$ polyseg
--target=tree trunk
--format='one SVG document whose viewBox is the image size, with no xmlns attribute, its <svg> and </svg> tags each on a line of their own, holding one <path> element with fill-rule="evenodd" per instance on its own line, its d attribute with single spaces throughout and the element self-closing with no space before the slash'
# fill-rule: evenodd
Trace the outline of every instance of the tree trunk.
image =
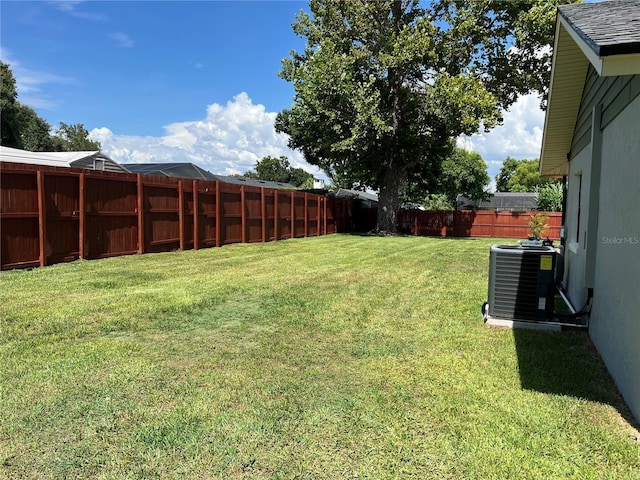
<svg viewBox="0 0 640 480">
<path fill-rule="evenodd" d="M 388 169 L 383 179 L 382 185 L 380 189 L 379 196 L 376 231 L 379 233 L 397 233 L 397 214 L 400 207 L 400 198 L 406 186 L 407 178 L 407 174 L 405 169 L 392 164 Z"/>
<path fill-rule="evenodd" d="M 387 71 L 387 79 L 389 84 L 388 99 L 388 104 L 391 109 L 391 134 L 383 146 L 385 163 L 388 167 L 383 175 L 380 187 L 376 231 L 380 233 L 397 233 L 397 216 L 400 206 L 400 198 L 406 188 L 408 176 L 407 170 L 398 157 L 398 137 L 403 119 L 403 111 L 400 99 L 400 92 L 404 80 L 399 70 L 390 66 Z M 394 0 L 391 6 L 395 34 L 399 34 L 401 30 L 401 21 L 403 10 L 403 2 L 399 0 Z"/>
</svg>

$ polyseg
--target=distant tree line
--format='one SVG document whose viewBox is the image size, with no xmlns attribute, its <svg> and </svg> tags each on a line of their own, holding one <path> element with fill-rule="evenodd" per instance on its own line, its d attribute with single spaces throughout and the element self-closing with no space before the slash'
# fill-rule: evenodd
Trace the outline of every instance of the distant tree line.
<svg viewBox="0 0 640 480">
<path fill-rule="evenodd" d="M 81 123 L 75 124 L 68 124 L 61 121 L 57 129 L 52 129 L 51 125 L 36 113 L 34 109 L 18 101 L 18 95 L 15 79 L 9 65 L 0 61 L 0 74 L 1 82 L 0 103 L 1 145 L 31 151 L 94 151 L 100 149 L 100 143 L 88 139 L 89 133 Z"/>
</svg>

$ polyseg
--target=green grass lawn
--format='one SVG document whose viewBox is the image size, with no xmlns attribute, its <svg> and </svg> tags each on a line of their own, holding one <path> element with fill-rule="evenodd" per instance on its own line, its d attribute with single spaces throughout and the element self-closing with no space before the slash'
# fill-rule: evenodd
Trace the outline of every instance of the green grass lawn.
<svg viewBox="0 0 640 480">
<path fill-rule="evenodd" d="M 559 334 L 491 328 L 483 324 L 480 309 L 487 296 L 489 240 L 334 235 L 323 237 L 193 251 L 76 262 L 27 271 L 0 273 L 0 478 L 336 478 L 413 478 L 474 479 L 533 478 L 640 479 L 640 444 L 626 408 L 584 332 Z"/>
</svg>

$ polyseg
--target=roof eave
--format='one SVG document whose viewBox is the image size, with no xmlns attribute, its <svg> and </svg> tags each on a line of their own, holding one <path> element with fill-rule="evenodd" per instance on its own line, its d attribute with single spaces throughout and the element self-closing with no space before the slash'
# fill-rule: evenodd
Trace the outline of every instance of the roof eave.
<svg viewBox="0 0 640 480">
<path fill-rule="evenodd" d="M 561 176 L 568 174 L 568 163 L 573 133 L 579 109 L 589 63 L 601 77 L 640 74 L 640 53 L 630 53 L 614 54 L 608 51 L 601 54 L 599 48 L 575 30 L 572 24 L 559 12 L 557 17 L 551 77 L 544 128 L 539 173 L 544 177 Z"/>
<path fill-rule="evenodd" d="M 544 127 L 539 171 L 541 176 L 559 176 L 566 175 L 568 171 L 567 156 L 570 149 L 576 117 L 578 113 L 589 61 L 570 33 L 571 29 L 558 14 L 554 44 L 551 77 Z"/>
</svg>

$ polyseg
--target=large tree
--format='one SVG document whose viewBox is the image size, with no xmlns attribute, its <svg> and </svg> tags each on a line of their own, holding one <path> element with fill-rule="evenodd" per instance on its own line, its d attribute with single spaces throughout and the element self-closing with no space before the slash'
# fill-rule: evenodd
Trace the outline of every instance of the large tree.
<svg viewBox="0 0 640 480">
<path fill-rule="evenodd" d="M 549 60 L 540 51 L 552 40 L 556 1 L 542 0 L 513 1 L 457 0 L 435 0 L 427 7 L 418 0 L 381 0 L 373 2 L 352 0 L 310 0 L 310 12 L 301 12 L 293 26 L 295 32 L 307 40 L 304 52 L 292 52 L 291 57 L 283 61 L 282 77 L 293 83 L 295 94 L 293 107 L 278 114 L 276 128 L 290 136 L 290 146 L 301 150 L 309 163 L 320 166 L 332 178 L 338 178 L 343 182 L 379 190 L 378 230 L 395 231 L 400 198 L 409 182 L 433 183 L 442 160 L 450 151 L 451 139 L 463 134 L 473 134 L 481 128 L 489 129 L 501 122 L 501 111 L 511 105 L 519 95 L 541 87 L 545 79 L 534 72 L 546 70 Z"/>
</svg>

